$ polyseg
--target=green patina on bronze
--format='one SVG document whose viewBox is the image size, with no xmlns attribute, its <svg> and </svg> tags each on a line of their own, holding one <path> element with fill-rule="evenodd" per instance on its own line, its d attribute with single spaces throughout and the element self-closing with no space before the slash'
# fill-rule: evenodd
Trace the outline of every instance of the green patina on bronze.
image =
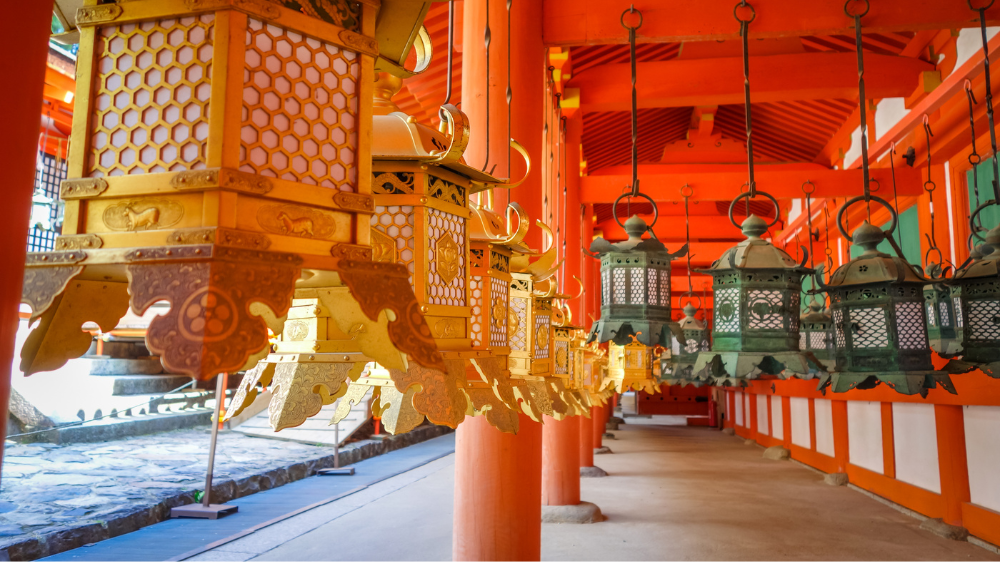
<svg viewBox="0 0 1000 562">
<path fill-rule="evenodd" d="M 697 310 L 692 304 L 688 303 L 683 310 L 685 317 L 679 322 L 671 327 L 674 343 L 671 354 L 664 353 L 660 358 L 661 374 L 662 382 L 670 384 L 701 386 L 707 382 L 694 376 L 694 368 L 699 352 L 709 350 L 709 340 L 707 324 L 693 316 Z"/>
<path fill-rule="evenodd" d="M 923 292 L 926 311 L 928 337 L 931 348 L 943 357 L 949 358 L 961 353 L 961 344 L 956 319 L 955 303 L 960 301 L 954 300 L 953 289 L 941 282 L 943 270 L 939 264 L 932 264 L 927 267 L 927 273 L 934 282 L 925 286 Z"/>
<path fill-rule="evenodd" d="M 966 266 L 958 270 L 949 283 L 960 304 L 960 310 L 956 312 L 960 327 L 959 334 L 962 344 L 962 359 L 954 365 L 949 365 L 948 370 L 955 372 L 964 372 L 978 367 L 992 377 L 1000 379 L 1000 224 L 987 233 L 985 246 L 979 250 L 986 256 L 978 253 Z"/>
<path fill-rule="evenodd" d="M 823 304 L 813 297 L 806 310 L 800 317 L 800 350 L 809 351 L 828 368 L 833 366 L 835 354 L 835 343 L 833 323 L 830 311 L 823 308 Z"/>
</svg>

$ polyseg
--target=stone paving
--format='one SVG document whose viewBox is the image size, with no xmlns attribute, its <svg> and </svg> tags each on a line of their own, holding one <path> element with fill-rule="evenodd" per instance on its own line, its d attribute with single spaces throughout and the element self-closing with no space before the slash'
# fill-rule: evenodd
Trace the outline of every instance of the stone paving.
<svg viewBox="0 0 1000 562">
<path fill-rule="evenodd" d="M 0 494 L 0 559 L 34 559 L 129 532 L 168 518 L 170 507 L 194 502 L 195 491 L 203 490 L 210 430 L 201 428 L 161 433 L 108 442 L 59 445 L 46 443 L 6 444 Z M 212 498 L 215 504 L 278 486 L 312 475 L 316 470 L 333 465 L 333 449 L 283 441 L 255 438 L 232 432 L 219 433 Z M 445 433 L 449 430 L 427 425 L 405 435 L 379 441 L 365 440 L 341 448 L 341 464 L 348 464 Z"/>
</svg>

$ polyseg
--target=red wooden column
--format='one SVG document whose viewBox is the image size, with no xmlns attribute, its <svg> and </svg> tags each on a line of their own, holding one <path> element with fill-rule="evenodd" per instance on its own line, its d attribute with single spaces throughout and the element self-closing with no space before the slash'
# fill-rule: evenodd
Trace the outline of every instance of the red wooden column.
<svg viewBox="0 0 1000 562">
<path fill-rule="evenodd" d="M 17 82 L 0 89 L 0 120 L 4 125 L 4 134 L 0 136 L 0 167 L 5 173 L 4 204 L 7 209 L 0 227 L 5 246 L 0 284 L 0 443 L 6 435 L 15 339 L 19 323 L 18 313 L 21 293 L 34 179 L 37 142 L 40 126 L 44 81 L 52 12 L 52 0 L 36 0 L 29 2 L 7 2 L 0 35 L 0 52 L 5 53 L 0 70 L 4 76 Z M 4 453 L 0 448 L 0 463 Z"/>
<path fill-rule="evenodd" d="M 577 416 L 580 424 L 579 453 L 580 457 L 580 467 L 594 467 L 594 456 L 593 452 L 594 448 L 593 424 L 592 420 L 582 416 Z"/>
<path fill-rule="evenodd" d="M 834 438 L 834 448 L 837 472 L 846 474 L 849 460 L 849 437 L 847 413 L 847 403 L 843 400 L 831 400 L 832 418 Z"/>
<path fill-rule="evenodd" d="M 520 414 L 520 429 L 517 435 L 502 433 L 490 425 L 484 416 L 466 419 L 456 430 L 455 485 L 453 536 L 453 560 L 539 560 L 541 529 L 541 472 L 542 426 Z"/>
<path fill-rule="evenodd" d="M 605 407 L 599 404 L 592 406 L 591 417 L 593 436 L 593 446 L 596 450 L 603 446 L 602 438 L 605 431 L 607 417 Z"/>
<path fill-rule="evenodd" d="M 462 109 L 471 120 L 471 138 L 465 157 L 472 166 L 482 167 L 487 161 L 487 115 L 489 144 L 487 169 L 499 177 L 521 177 L 524 167 L 513 152 L 514 163 L 508 172 L 509 137 L 515 137 L 526 147 L 536 167 L 541 158 L 542 124 L 542 87 L 544 56 L 541 33 L 541 2 L 513 2 L 510 17 L 510 85 L 512 89 L 512 107 L 509 130 L 506 98 L 508 37 L 506 0 L 466 0 L 463 4 L 463 52 Z M 458 427 L 456 440 L 455 495 L 453 554 L 454 560 L 536 560 L 540 559 L 542 454 L 542 426 L 522 415 L 517 436 L 500 433 L 483 418 L 468 418 Z M 518 201 L 533 220 L 541 217 L 540 174 L 534 170 L 526 182 L 509 194 L 501 189 L 496 193 L 495 208 L 501 210 L 509 200 Z M 483 39 L 486 23 L 487 1 L 491 40 L 488 66 Z M 539 229 L 532 228 L 526 240 L 535 248 L 540 247 Z"/>
<path fill-rule="evenodd" d="M 580 184 L 579 165 L 582 128 L 582 118 L 574 117 L 566 119 L 564 147 L 565 169 L 560 171 L 565 183 L 565 222 L 560 229 L 565 237 L 564 255 L 565 259 L 562 280 L 564 294 L 576 295 L 579 289 L 579 285 L 573 276 L 584 279 L 583 269 L 585 264 L 584 260 L 592 260 L 582 254 L 584 230 L 579 192 Z M 589 322 L 585 315 L 585 295 L 568 302 L 572 312 L 573 324 L 587 327 Z"/>
<path fill-rule="evenodd" d="M 578 420 L 581 416 L 565 418 L 560 421 L 545 415 L 543 427 L 542 466 L 542 505 L 549 506 L 576 505 L 580 503 L 580 459 L 579 449 L 581 424 Z"/>
<path fill-rule="evenodd" d="M 935 411 L 941 492 L 945 505 L 944 523 L 963 527 L 962 504 L 971 500 L 966 448 L 963 409 L 961 405 L 934 405 Z"/>
</svg>

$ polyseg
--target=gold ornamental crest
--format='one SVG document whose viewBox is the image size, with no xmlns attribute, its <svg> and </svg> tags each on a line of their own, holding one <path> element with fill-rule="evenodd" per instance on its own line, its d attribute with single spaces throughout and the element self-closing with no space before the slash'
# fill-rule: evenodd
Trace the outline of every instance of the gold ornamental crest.
<svg viewBox="0 0 1000 562">
<path fill-rule="evenodd" d="M 537 348 L 542 348 L 547 347 L 548 342 L 549 338 L 549 334 L 547 329 L 543 329 L 541 330 L 537 330 L 535 339 Z"/>
<path fill-rule="evenodd" d="M 460 253 L 460 248 L 449 233 L 446 233 L 438 239 L 436 257 L 437 274 L 445 285 L 450 284 L 459 275 L 460 269 L 459 257 Z"/>
<path fill-rule="evenodd" d="M 519 326 L 519 320 L 516 312 L 512 308 L 508 313 L 508 333 L 509 337 L 513 337 L 517 331 Z"/>
<path fill-rule="evenodd" d="M 507 314 L 507 310 L 504 301 L 498 298 L 494 300 L 493 305 L 491 310 L 491 314 L 493 321 L 496 326 L 502 326 L 503 321 Z"/>
</svg>

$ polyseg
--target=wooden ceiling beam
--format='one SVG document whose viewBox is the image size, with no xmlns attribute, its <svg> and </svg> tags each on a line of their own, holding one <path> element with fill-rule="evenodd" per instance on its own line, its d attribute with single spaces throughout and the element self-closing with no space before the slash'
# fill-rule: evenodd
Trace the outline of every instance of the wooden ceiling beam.
<svg viewBox="0 0 1000 562">
<path fill-rule="evenodd" d="M 733 17 L 733 0 L 702 0 L 698 2 L 662 2 L 646 0 L 634 5 L 643 12 L 644 22 L 638 33 L 638 42 L 666 42 L 738 40 L 740 25 Z M 543 39 L 548 46 L 627 44 L 628 35 L 619 22 L 622 10 L 628 6 L 628 2 L 610 2 L 606 0 L 543 0 Z M 817 0 L 805 3 L 800 0 L 754 0 L 752 4 L 758 16 L 749 28 L 750 38 L 774 38 L 825 35 L 854 36 L 853 19 L 845 15 L 843 0 Z M 978 27 L 978 14 L 961 1 L 921 0 L 881 0 L 872 3 L 869 11 L 862 20 L 863 29 L 869 33 Z M 986 11 L 987 25 L 1000 25 L 1000 2 Z"/>
<path fill-rule="evenodd" d="M 738 56 L 712 59 L 680 59 L 638 63 L 637 95 L 640 108 L 735 104 L 743 104 L 743 74 L 742 61 Z M 818 52 L 757 57 L 750 59 L 752 99 L 756 103 L 834 98 L 851 99 L 857 96 L 857 60 L 853 53 Z M 631 105 L 630 64 L 614 63 L 591 68 L 572 77 L 566 87 L 581 89 L 580 110 L 585 112 L 629 110 Z M 866 93 L 872 98 L 901 97 L 912 93 L 921 72 L 933 70 L 933 64 L 914 58 L 869 54 L 865 58 Z"/>
</svg>

